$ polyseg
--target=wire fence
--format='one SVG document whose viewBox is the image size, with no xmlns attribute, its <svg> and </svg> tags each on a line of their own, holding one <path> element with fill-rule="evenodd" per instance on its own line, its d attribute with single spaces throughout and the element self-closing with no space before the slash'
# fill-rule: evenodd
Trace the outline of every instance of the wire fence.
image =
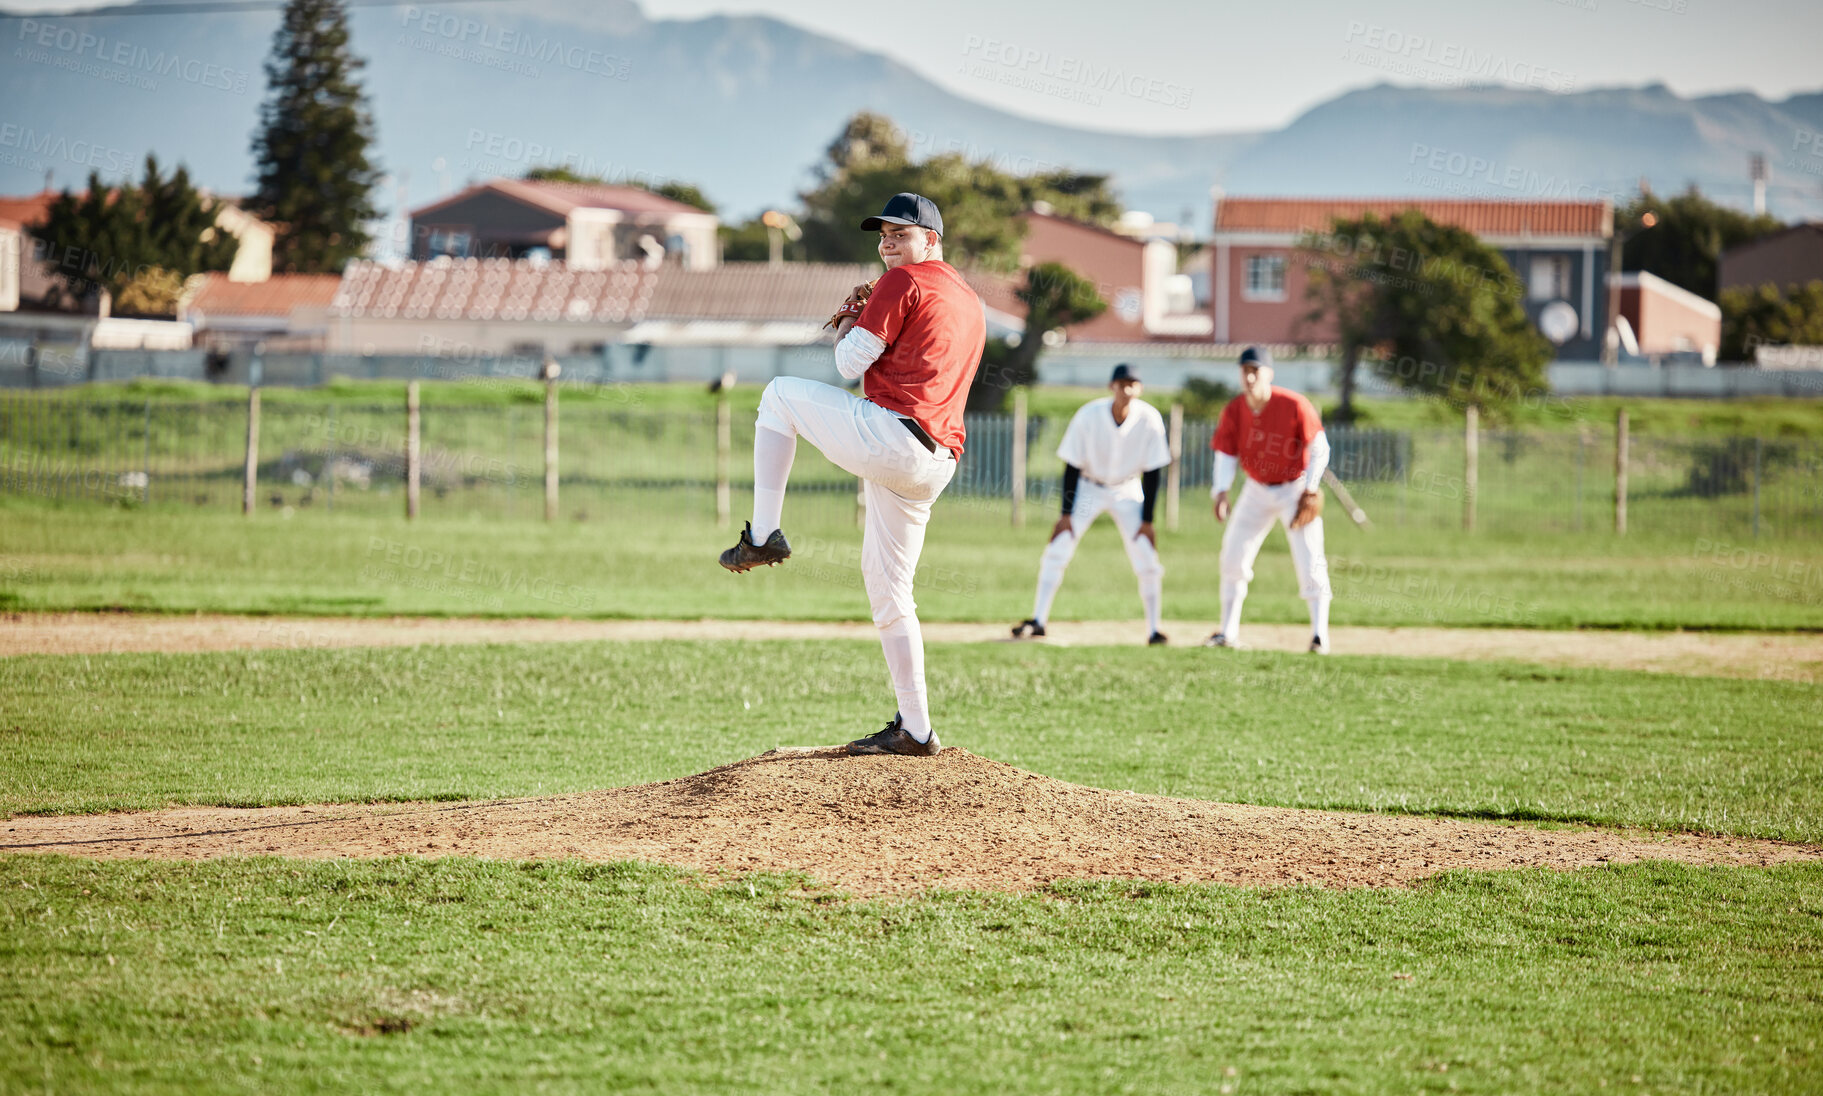
<svg viewBox="0 0 1823 1096">
<path fill-rule="evenodd" d="M 1481 430 L 1471 479 L 1464 430 L 1400 431 L 1330 428 L 1331 468 L 1375 524 L 1440 530 L 1462 528 L 1472 492 L 1476 529 L 1502 533 L 1596 532 L 1615 528 L 1617 432 L 1586 426 L 1575 432 Z M 248 407 L 245 403 L 73 399 L 54 393 L 0 392 L 0 494 L 112 505 L 240 509 L 246 480 Z M 560 517 L 578 520 L 606 518 L 620 506 L 713 520 L 732 495 L 751 489 L 752 416 L 733 412 L 724 435 L 715 412 L 564 403 L 559 411 L 557 478 Z M 1633 532 L 1739 538 L 1823 536 L 1823 446 L 1808 438 L 1633 436 L 1625 465 L 1627 528 Z M 260 411 L 253 500 L 257 511 L 310 507 L 359 513 L 404 513 L 408 424 L 403 406 L 324 401 L 266 403 Z M 537 521 L 545 515 L 545 407 L 534 402 L 499 405 L 422 407 L 420 436 L 421 511 Z M 945 497 L 946 503 L 1008 513 L 1016 474 L 1016 421 L 1012 415 L 969 415 L 967 451 Z M 1037 417 L 1025 420 L 1027 514 L 1056 502 L 1062 464 L 1053 455 L 1065 422 Z M 1205 509 L 1213 468 L 1211 421 L 1184 421 L 1178 474 L 1184 515 Z M 856 480 L 802 445 L 792 478 L 793 494 L 824 497 L 832 505 L 855 506 Z"/>
</svg>

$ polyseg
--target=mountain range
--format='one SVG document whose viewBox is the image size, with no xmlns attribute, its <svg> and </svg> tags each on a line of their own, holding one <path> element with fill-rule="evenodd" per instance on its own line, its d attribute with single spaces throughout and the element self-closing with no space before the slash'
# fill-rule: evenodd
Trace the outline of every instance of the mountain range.
<svg viewBox="0 0 1823 1096">
<path fill-rule="evenodd" d="M 357 7 L 349 19 L 374 115 L 380 166 L 394 176 L 381 206 L 411 208 L 476 180 L 558 162 L 611 178 L 695 181 L 733 219 L 792 202 L 845 119 L 860 108 L 884 112 L 906 130 L 916 156 L 954 150 L 1017 171 L 1062 167 L 1109 173 L 1127 206 L 1207 228 L 1212 187 L 1230 194 L 1373 195 L 1627 198 L 1643 179 L 1662 192 L 1693 184 L 1729 205 L 1749 205 L 1748 156 L 1766 157 L 1769 209 L 1787 220 L 1823 218 L 1823 91 L 1770 102 L 1748 93 L 1683 98 L 1662 85 L 1563 92 L 1495 86 L 1415 87 L 1382 84 L 1341 94 L 1274 131 L 1162 136 L 1118 134 L 1033 121 L 954 94 L 897 61 L 774 18 L 719 15 L 687 20 L 649 20 L 632 0 L 527 0 L 504 12 L 496 5 Z M 7 16 L 0 30 L 0 193 L 35 192 L 49 174 L 57 186 L 78 185 L 92 166 L 111 180 L 136 173 L 148 150 L 221 193 L 244 193 L 254 176 L 249 144 L 266 86 L 263 71 L 277 12 Z M 1035 93 L 1088 94 L 1066 79 Z"/>
</svg>

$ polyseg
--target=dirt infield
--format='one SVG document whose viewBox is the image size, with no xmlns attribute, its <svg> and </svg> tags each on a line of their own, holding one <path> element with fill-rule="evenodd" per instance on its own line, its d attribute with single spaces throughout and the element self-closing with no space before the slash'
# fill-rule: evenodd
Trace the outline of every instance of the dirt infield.
<svg viewBox="0 0 1823 1096">
<path fill-rule="evenodd" d="M 1823 847 L 1686 835 L 1654 836 L 1589 829 L 1547 829 L 1443 819 L 1243 806 L 1098 790 L 1034 774 L 951 747 L 934 759 L 847 756 L 837 747 L 779 750 L 693 776 L 620 789 L 554 797 L 454 804 L 173 810 L 86 816 L 21 817 L 5 820 L 0 850 L 114 858 L 193 859 L 253 855 L 317 858 L 403 855 L 653 861 L 716 872 L 799 871 L 858 896 L 902 893 L 936 886 L 1021 891 L 1062 879 L 1119 879 L 1263 885 L 1310 884 L 1339 887 L 1403 885 L 1447 869 L 1574 868 L 1658 858 L 1701 864 L 1762 865 L 1823 858 Z"/>
<path fill-rule="evenodd" d="M 872 625 L 866 622 L 696 621 L 430 618 L 267 617 L 93 613 L 12 613 L 0 619 L 0 657 L 30 653 L 83 654 L 135 651 L 191 651 L 500 642 L 554 642 L 587 640 L 876 638 Z M 1503 629 L 1336 627 L 1331 641 L 1336 653 L 1485 660 L 1498 659 L 1548 664 L 1789 681 L 1823 682 L 1823 634 L 1653 633 Z M 1138 622 L 1056 622 L 1047 643 L 1055 645 L 1139 645 L 1145 640 Z M 997 624 L 931 622 L 923 626 L 929 642 L 1006 642 L 1007 629 Z M 1302 651 L 1309 638 L 1304 626 L 1248 625 L 1246 639 L 1263 650 Z M 1194 644 L 1209 633 L 1208 622 L 1169 621 L 1162 628 L 1181 644 Z"/>
</svg>

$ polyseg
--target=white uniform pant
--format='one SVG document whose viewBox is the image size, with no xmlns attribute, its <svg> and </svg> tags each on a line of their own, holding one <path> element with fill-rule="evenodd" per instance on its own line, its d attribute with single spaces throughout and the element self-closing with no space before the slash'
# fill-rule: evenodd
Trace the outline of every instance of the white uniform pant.
<svg viewBox="0 0 1823 1096">
<path fill-rule="evenodd" d="M 1147 612 L 1149 633 L 1156 632 L 1164 568 L 1154 544 L 1136 535 L 1142 522 L 1143 490 L 1137 477 L 1111 487 L 1080 478 L 1070 517 L 1072 529 L 1053 538 L 1042 553 L 1033 618 L 1041 624 L 1047 623 L 1053 602 L 1067 568 L 1083 536 L 1103 511 L 1111 515 L 1138 582 L 1140 595 Z"/>
<path fill-rule="evenodd" d="M 1276 522 L 1285 526 L 1302 598 L 1311 605 L 1313 625 L 1326 632 L 1327 606 L 1332 596 L 1324 550 L 1323 520 L 1319 517 L 1298 529 L 1290 528 L 1304 489 L 1301 477 L 1277 486 L 1247 481 L 1230 513 L 1223 536 L 1220 557 L 1221 593 L 1223 616 L 1221 631 L 1231 640 L 1238 638 L 1240 611 L 1253 575 L 1253 565 L 1264 541 Z"/>
<path fill-rule="evenodd" d="M 933 455 L 906 427 L 898 414 L 830 385 L 805 379 L 781 377 L 769 383 L 761 398 L 756 427 L 808 440 L 831 462 L 862 480 L 866 511 L 861 561 L 864 583 L 905 727 L 919 737 L 930 727 L 921 632 L 913 596 L 913 581 L 932 505 L 955 474 L 956 462 L 944 449 Z"/>
</svg>

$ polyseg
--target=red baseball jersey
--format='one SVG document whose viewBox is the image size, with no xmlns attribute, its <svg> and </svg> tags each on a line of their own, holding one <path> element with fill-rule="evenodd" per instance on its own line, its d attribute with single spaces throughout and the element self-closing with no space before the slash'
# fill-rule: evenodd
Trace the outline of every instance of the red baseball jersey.
<svg viewBox="0 0 1823 1096">
<path fill-rule="evenodd" d="M 1238 457 L 1241 466 L 1250 480 L 1270 485 L 1283 483 L 1304 474 L 1308 467 L 1307 447 L 1323 429 L 1318 413 L 1310 401 L 1300 394 L 1273 385 L 1267 403 L 1256 417 L 1243 396 L 1236 397 L 1223 410 L 1212 439 L 1212 450 Z"/>
<path fill-rule="evenodd" d="M 895 267 L 880 278 L 856 323 L 886 343 L 886 350 L 863 374 L 863 394 L 872 402 L 918 422 L 938 444 L 960 455 L 965 437 L 963 409 L 985 345 L 985 314 L 982 302 L 955 269 L 939 259 Z"/>
</svg>

